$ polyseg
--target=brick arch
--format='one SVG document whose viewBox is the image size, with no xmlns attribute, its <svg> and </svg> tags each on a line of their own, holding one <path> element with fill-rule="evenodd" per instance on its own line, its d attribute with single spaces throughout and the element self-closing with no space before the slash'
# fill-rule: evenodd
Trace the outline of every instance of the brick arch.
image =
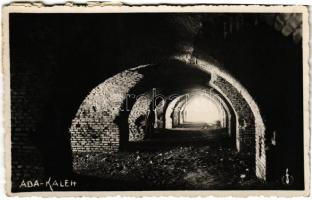
<svg viewBox="0 0 312 200">
<path fill-rule="evenodd" d="M 174 127 L 172 125 L 173 123 L 171 115 L 173 112 L 176 105 L 179 101 L 180 100 L 184 98 L 184 95 L 180 95 L 178 96 L 168 103 L 167 107 L 165 111 L 165 124 L 164 128 L 168 128 L 167 129 Z"/>
<path fill-rule="evenodd" d="M 251 155 L 255 157 L 256 175 L 260 178 L 265 179 L 265 159 L 264 136 L 265 128 L 257 105 L 244 87 L 239 84 L 235 79 L 225 72 L 220 69 L 216 64 L 187 55 L 173 57 L 174 64 L 181 65 L 179 68 L 173 68 L 166 66 L 161 68 L 162 65 L 144 65 L 124 71 L 108 79 L 101 84 L 94 88 L 81 104 L 70 128 L 72 152 L 109 153 L 118 151 L 122 142 L 122 136 L 128 140 L 128 119 L 131 109 L 135 104 L 135 99 L 128 100 L 129 94 L 134 93 L 138 95 L 151 89 L 153 83 L 160 87 L 166 85 L 175 86 L 171 77 L 178 72 L 177 78 L 185 76 L 179 80 L 173 80 L 182 85 L 186 83 L 194 82 L 214 88 L 219 93 L 232 105 L 237 115 L 237 123 L 236 138 L 239 151 L 251 152 Z M 160 75 L 163 79 L 155 79 L 152 74 L 161 72 L 165 73 Z M 194 73 L 197 79 L 190 79 L 189 73 Z"/>
<path fill-rule="evenodd" d="M 139 73 L 134 69 L 131 70 L 127 70 L 116 75 L 108 79 L 101 84 L 94 88 L 81 104 L 73 120 L 70 128 L 71 138 L 71 146 L 73 152 L 113 152 L 118 151 L 118 145 L 120 140 L 119 133 L 119 127 L 114 121 L 121 111 L 127 110 L 128 108 L 122 106 L 127 97 L 129 91 L 137 82 L 143 78 L 143 75 Z"/>
<path fill-rule="evenodd" d="M 139 96 L 135 102 L 131 110 L 128 118 L 129 128 L 129 141 L 139 141 L 144 139 L 145 134 L 146 120 L 148 112 L 150 105 L 152 102 L 152 96 L 151 92 L 147 92 L 142 95 Z"/>
<path fill-rule="evenodd" d="M 153 101 L 153 97 L 152 91 L 149 91 L 137 97 L 135 102 L 130 112 L 128 120 L 129 126 L 129 142 L 135 141 L 139 141 L 144 140 L 146 129 L 145 131 L 146 125 L 147 114 L 150 106 Z M 174 94 L 169 96 L 165 97 L 167 106 L 159 109 L 157 113 L 163 116 L 165 118 L 156 120 L 164 123 L 157 127 L 164 128 L 172 128 L 172 121 L 170 116 L 176 103 L 178 99 L 183 98 L 183 95 Z M 231 135 L 231 114 L 228 107 L 220 97 L 216 93 L 211 90 L 206 90 L 200 89 L 202 90 L 195 90 L 187 93 L 192 96 L 195 93 L 200 93 L 200 95 L 208 96 L 214 96 L 209 98 L 213 100 L 213 101 L 219 104 L 221 104 L 217 106 L 222 106 L 223 112 L 226 112 L 225 122 L 221 122 L 227 126 L 229 135 Z"/>
<path fill-rule="evenodd" d="M 212 88 L 216 89 L 226 100 L 232 103 L 234 109 L 238 116 L 236 121 L 238 125 L 236 129 L 236 145 L 239 151 L 249 152 L 254 155 L 256 172 L 256 176 L 262 179 L 266 180 L 266 162 L 265 139 L 265 126 L 259 109 L 255 101 L 244 87 L 233 77 L 222 69 L 221 65 L 217 61 L 210 59 L 210 62 L 205 58 L 197 57 L 187 54 L 173 56 L 176 59 L 181 60 L 187 63 L 196 63 L 197 66 L 211 74 L 211 78 L 209 84 Z"/>
<path fill-rule="evenodd" d="M 171 115 L 173 128 L 177 127 L 182 121 L 181 118 L 181 114 L 180 112 L 183 107 L 185 104 L 188 98 L 188 95 L 186 95 L 184 96 L 176 102 L 176 103 L 171 114 L 169 115 Z"/>
<path fill-rule="evenodd" d="M 178 96 L 170 102 L 168 104 L 167 108 L 165 112 L 165 122 L 166 120 L 165 127 L 168 128 L 172 128 L 172 118 L 170 117 L 177 109 L 179 102 L 181 102 L 181 104 L 185 104 L 181 107 L 181 110 L 176 112 L 183 112 L 186 103 L 183 98 L 187 95 L 189 96 L 185 98 L 190 98 L 194 95 L 200 95 L 208 98 L 214 102 L 215 102 L 218 108 L 222 113 L 224 120 L 222 123 L 222 127 L 227 127 L 229 135 L 231 135 L 231 126 L 236 126 L 231 123 L 231 118 L 235 118 L 234 114 L 235 116 L 234 110 L 232 110 L 232 108 L 229 108 L 230 104 L 227 102 L 226 104 L 224 101 L 221 97 L 219 97 L 217 93 L 213 91 L 213 89 L 209 88 L 211 89 L 202 89 L 190 91 L 190 92 L 184 95 L 182 95 Z M 231 113 L 230 109 L 233 111 Z"/>
</svg>

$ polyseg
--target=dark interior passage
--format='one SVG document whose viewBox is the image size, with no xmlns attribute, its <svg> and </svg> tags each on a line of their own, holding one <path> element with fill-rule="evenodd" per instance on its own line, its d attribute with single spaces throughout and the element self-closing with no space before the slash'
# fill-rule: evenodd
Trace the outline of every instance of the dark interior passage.
<svg viewBox="0 0 312 200">
<path fill-rule="evenodd" d="M 234 13 L 179 13 L 93 14 L 36 14 L 16 13 L 10 15 L 10 44 L 12 151 L 12 176 L 13 191 L 20 191 L 18 185 L 23 178 L 43 177 L 74 178 L 82 182 L 77 190 L 113 189 L 178 189 L 189 188 L 193 189 L 236 188 L 262 189 L 268 187 L 280 189 L 304 189 L 303 149 L 302 41 L 300 35 L 301 26 L 292 34 L 284 35 L 283 28 L 276 29 L 275 23 L 283 21 L 283 14 L 279 13 L 266 14 Z M 211 82 L 215 83 L 221 91 L 214 91 L 229 109 L 224 111 L 227 117 L 229 112 L 232 117 L 210 123 L 202 119 L 193 121 L 183 120 L 190 113 L 186 112 L 182 104 L 174 119 L 178 123 L 169 122 L 177 126 L 166 127 L 166 109 L 175 98 L 170 99 L 162 106 L 157 107 L 153 133 L 147 138 L 134 136 L 147 133 L 146 110 L 150 110 L 150 99 L 131 98 L 127 103 L 123 100 L 130 86 L 129 94 L 150 94 L 154 87 L 166 97 L 172 94 L 183 95 L 188 90 L 196 88 L 211 89 Z M 252 144 L 266 154 L 266 183 L 258 185 L 258 180 L 253 178 L 255 161 L 248 162 L 256 157 L 245 152 L 238 153 L 236 143 L 245 144 L 241 141 L 255 141 L 255 126 L 249 121 L 255 121 L 243 102 L 244 98 L 238 98 L 238 103 L 233 105 L 225 98 L 240 97 L 237 90 L 223 79 L 216 78 L 196 67 L 200 60 L 207 61 L 225 71 L 237 80 L 247 90 L 259 109 L 265 126 L 265 133 L 258 144 Z M 122 102 L 110 101 L 106 104 L 92 102 L 80 115 L 93 116 L 102 113 L 94 120 L 104 124 L 86 124 L 82 121 L 74 120 L 86 97 L 101 84 L 108 80 L 112 81 L 107 86 L 110 92 L 99 90 L 98 99 L 109 99 L 110 94 L 115 94 Z M 85 136 L 84 141 L 75 141 L 78 145 L 72 145 L 73 135 L 69 130 L 72 126 L 75 130 L 85 129 L 79 133 Z M 296 181 L 291 185 L 284 185 L 281 181 L 287 168 Z M 116 102 L 130 107 L 120 114 L 113 110 Z M 172 61 L 172 57 L 181 55 L 191 58 L 188 63 Z M 207 177 L 202 181 L 197 181 L 201 177 Z M 134 121 L 129 120 L 130 116 L 134 116 Z M 142 68 L 133 71 L 138 65 Z M 142 67 L 149 64 L 153 67 Z M 114 153 L 107 153 L 108 149 Z M 274 137 L 275 143 L 271 142 Z"/>
</svg>

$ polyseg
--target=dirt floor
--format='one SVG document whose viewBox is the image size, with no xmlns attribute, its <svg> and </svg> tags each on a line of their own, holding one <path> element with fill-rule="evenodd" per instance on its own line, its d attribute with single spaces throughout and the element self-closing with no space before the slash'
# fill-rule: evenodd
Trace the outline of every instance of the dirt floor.
<svg viewBox="0 0 312 200">
<path fill-rule="evenodd" d="M 123 151 L 113 154 L 101 154 L 97 155 L 83 154 L 77 154 L 75 160 L 74 164 L 76 172 L 80 174 L 81 187 L 85 189 L 100 190 L 185 190 L 246 189 L 254 189 L 266 187 L 254 175 L 253 161 L 247 159 L 251 155 L 245 154 L 237 153 L 230 142 L 228 138 L 220 137 L 213 140 L 196 139 L 189 140 L 189 143 L 181 142 L 172 143 L 172 141 L 165 139 L 160 140 L 156 138 L 140 143 L 133 144 L 129 146 L 128 151 Z M 90 166 L 86 163 L 97 163 Z"/>
</svg>

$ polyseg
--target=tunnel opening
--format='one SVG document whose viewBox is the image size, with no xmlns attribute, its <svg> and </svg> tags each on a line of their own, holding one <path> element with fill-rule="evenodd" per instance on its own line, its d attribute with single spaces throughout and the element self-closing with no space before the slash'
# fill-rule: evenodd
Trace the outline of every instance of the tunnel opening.
<svg viewBox="0 0 312 200">
<path fill-rule="evenodd" d="M 231 127 L 235 126 L 231 120 L 231 114 L 228 107 L 226 105 L 212 90 L 205 89 L 192 89 L 186 93 L 171 99 L 171 101 L 167 101 L 167 106 L 165 106 L 166 103 L 162 103 L 161 111 L 157 111 L 158 114 L 156 120 L 156 125 L 152 135 L 149 139 L 152 140 L 160 140 L 171 145 L 193 145 L 204 144 L 210 141 L 215 140 L 219 137 L 230 139 L 232 129 Z M 159 106 L 155 107 L 159 109 Z"/>
<path fill-rule="evenodd" d="M 231 160 L 247 170 L 251 175 L 265 180 L 265 161 L 260 165 L 258 161 L 265 158 L 264 143 L 257 143 L 257 137 L 264 133 L 263 125 L 255 104 L 252 99 L 239 83 L 210 63 L 200 63 L 200 58 L 195 64 L 176 59 L 156 65 L 144 65 L 124 71 L 108 79 L 93 90 L 91 92 L 82 104 L 72 123 L 71 132 L 72 153 L 79 156 L 74 157 L 74 169 L 78 173 L 86 173 L 78 158 L 87 154 L 117 156 L 127 154 L 129 159 L 133 158 L 134 154 L 143 154 L 150 160 L 160 155 L 160 162 L 165 162 L 163 157 L 164 153 L 169 155 L 185 153 L 187 157 L 194 156 L 201 160 L 203 155 L 209 156 L 214 155 L 212 159 Z M 207 170 L 210 164 L 208 160 L 204 161 Z M 172 79 L 178 73 L 182 78 Z M 80 126 L 76 126 L 79 122 Z"/>
<path fill-rule="evenodd" d="M 182 94 L 172 99 L 168 104 L 165 111 L 164 129 L 163 132 L 178 132 L 181 134 L 172 134 L 173 137 L 178 137 L 183 138 L 182 136 L 188 137 L 202 141 L 215 139 L 219 137 L 227 138 L 234 150 L 236 147 L 235 141 L 236 127 L 236 117 L 232 107 L 212 88 L 199 89 L 194 89 L 185 94 Z"/>
<path fill-rule="evenodd" d="M 225 112 L 221 105 L 221 104 L 202 94 L 195 94 L 191 96 L 189 94 L 183 103 L 181 108 L 178 111 L 177 109 L 178 123 L 175 128 L 195 129 L 197 130 L 204 129 L 210 129 L 225 128 L 226 124 L 226 117 Z M 174 115 L 170 116 L 174 118 Z"/>
<path fill-rule="evenodd" d="M 224 111 L 220 109 L 217 104 L 208 98 L 199 95 L 194 97 L 187 102 L 186 103 L 183 109 L 184 110 L 180 110 L 181 116 L 182 114 L 180 125 L 182 126 L 186 126 L 188 125 L 193 126 L 200 125 L 200 128 L 219 128 L 224 127 L 225 116 L 224 115 Z"/>
</svg>

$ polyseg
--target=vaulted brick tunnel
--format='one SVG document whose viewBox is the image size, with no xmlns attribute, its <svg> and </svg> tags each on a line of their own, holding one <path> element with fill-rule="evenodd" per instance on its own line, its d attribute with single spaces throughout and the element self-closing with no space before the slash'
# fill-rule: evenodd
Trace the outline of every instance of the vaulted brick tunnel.
<svg viewBox="0 0 312 200">
<path fill-rule="evenodd" d="M 81 105 L 78 111 L 70 129 L 72 149 L 73 153 L 109 153 L 116 152 L 122 148 L 126 148 L 127 143 L 131 140 L 144 139 L 146 132 L 133 127 L 132 121 L 140 117 L 146 118 L 149 112 L 156 112 L 155 117 L 157 121 L 159 114 L 164 116 L 166 112 L 155 109 L 150 110 L 151 105 L 156 97 L 151 96 L 150 91 L 154 92 L 155 88 L 161 93 L 167 96 L 174 95 L 182 91 L 190 91 L 195 90 L 201 87 L 218 91 L 222 98 L 226 100 L 235 114 L 236 125 L 235 130 L 237 151 L 251 152 L 251 156 L 255 163 L 257 176 L 262 179 L 266 179 L 265 146 L 264 148 L 265 129 L 261 115 L 257 105 L 247 91 L 235 80 L 229 75 L 213 64 L 208 61 L 203 61 L 196 58 L 190 58 L 198 64 L 193 64 L 187 60 L 181 59 L 181 57 L 175 57 L 166 63 L 155 65 L 143 65 L 120 73 L 108 79 L 91 91 Z M 180 103 L 178 110 L 182 109 L 183 103 Z M 164 108 L 164 106 L 153 105 L 156 107 Z M 179 114 L 173 110 L 173 115 Z M 153 125 L 155 129 L 158 124 Z M 134 129 L 138 132 L 133 133 Z M 148 94 L 143 97 L 142 94 Z M 180 122 L 172 122 L 177 124 Z M 226 105 L 223 100 L 223 105 Z"/>
<path fill-rule="evenodd" d="M 147 141 L 146 128 L 152 105 L 156 105 L 155 120 L 156 134 L 173 129 L 171 115 L 175 111 L 182 116 L 186 105 L 182 101 L 185 94 L 201 93 L 220 104 L 224 111 L 225 121 L 225 135 L 233 145 L 224 155 L 242 155 L 246 153 L 245 159 L 252 160 L 253 172 L 259 179 L 278 183 L 276 187 L 280 189 L 302 189 L 304 173 L 303 166 L 303 125 L 302 64 L 301 15 L 294 13 L 244 13 L 207 13 L 117 14 L 64 14 L 60 15 L 48 14 L 15 14 L 10 17 L 11 59 L 12 145 L 12 173 L 21 175 L 12 178 L 13 190 L 20 191 L 18 185 L 22 179 L 40 176 L 66 178 L 70 177 L 79 178 L 107 165 L 111 156 L 124 154 L 134 144 Z M 288 188 L 279 183 L 287 168 L 295 178 L 294 184 Z M 111 179 L 106 177 L 103 184 L 97 184 L 100 190 L 110 188 Z M 93 181 L 89 179 L 81 184 L 81 190 L 89 190 L 88 185 L 92 185 Z M 125 190 L 132 189 L 135 184 L 125 185 Z M 77 162 L 88 170 L 78 170 Z M 103 154 L 109 158 L 99 159 L 95 156 Z M 117 183 L 112 189 L 120 189 L 122 183 Z M 79 154 L 83 154 L 90 159 L 83 160 Z M 210 169 L 206 162 L 202 165 Z"/>
</svg>

